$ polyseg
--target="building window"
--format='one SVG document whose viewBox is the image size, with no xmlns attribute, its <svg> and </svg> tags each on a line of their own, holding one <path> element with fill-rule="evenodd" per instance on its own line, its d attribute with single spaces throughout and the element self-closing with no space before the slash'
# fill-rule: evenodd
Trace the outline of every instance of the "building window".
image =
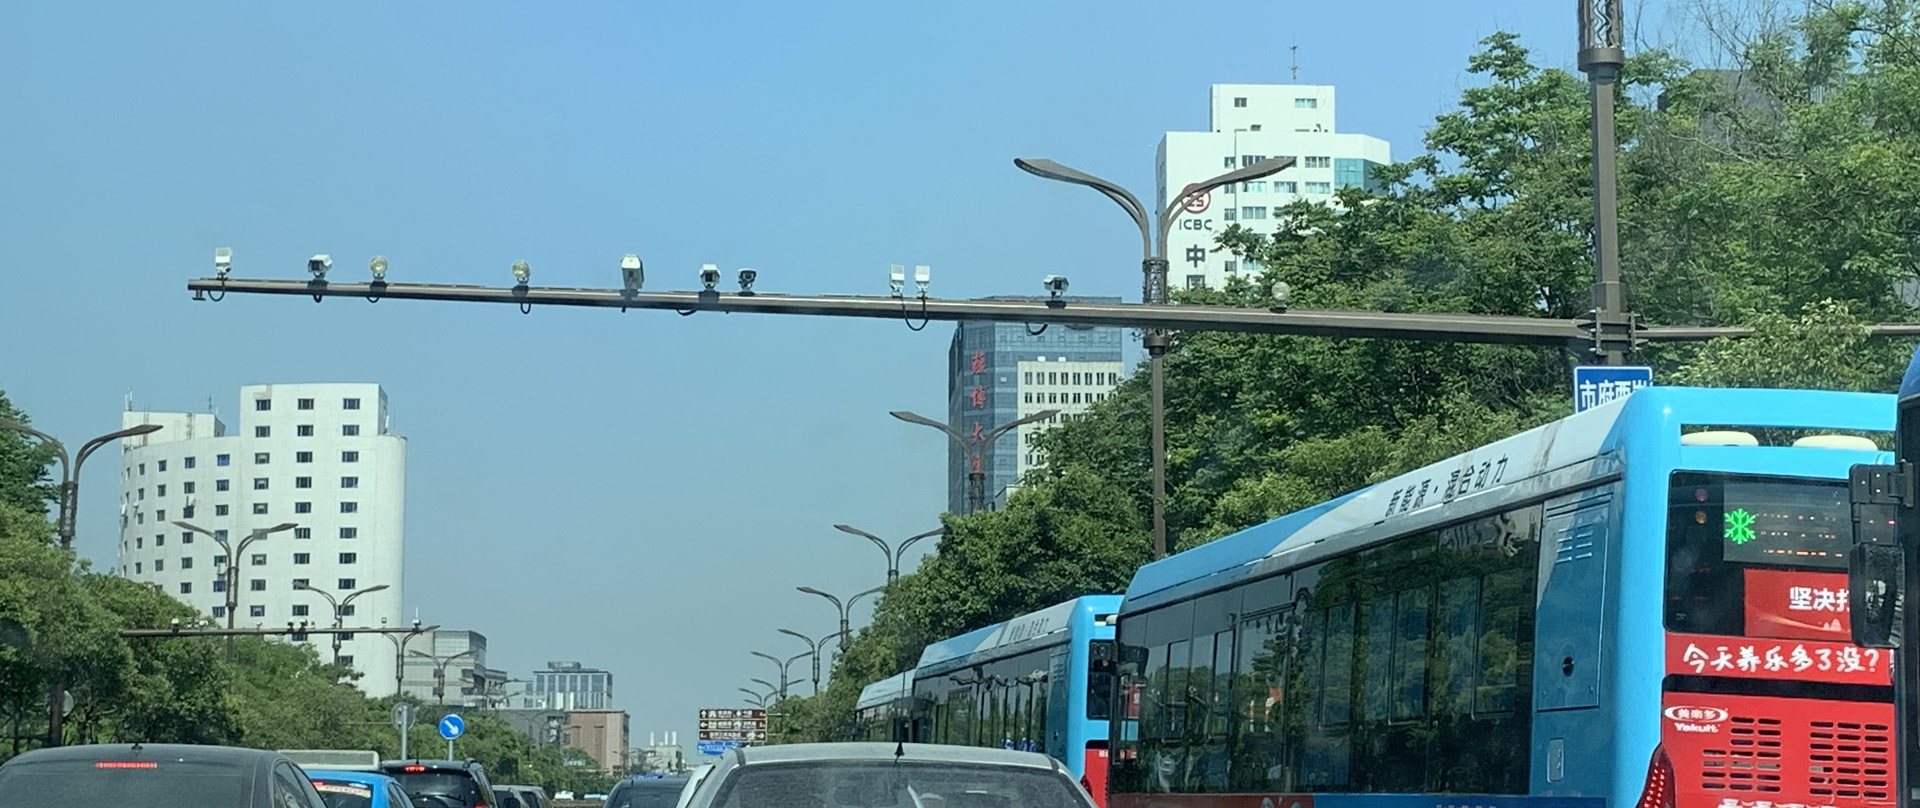
<svg viewBox="0 0 1920 808">
<path fill-rule="evenodd" d="M 158 523 L 166 521 L 166 512 L 163 508 L 156 510 L 156 522 Z"/>
<path fill-rule="evenodd" d="M 196 468 L 196 458 L 191 456 L 183 457 L 183 466 L 187 469 L 192 469 Z"/>
<path fill-rule="evenodd" d="M 354 657 L 351 655 L 343 654 L 339 656 L 339 665 L 351 668 L 354 664 Z M 345 633 L 340 636 L 343 641 L 350 639 L 351 633 Z"/>
<path fill-rule="evenodd" d="M 1250 193 L 1266 192 L 1266 181 L 1247 181 L 1243 183 L 1243 191 Z"/>
<path fill-rule="evenodd" d="M 356 579 L 350 578 L 342 578 L 337 580 L 337 588 L 341 590 L 352 590 L 356 588 Z"/>
<path fill-rule="evenodd" d="M 254 436 L 257 438 L 266 438 L 270 437 L 270 426 L 261 425 L 254 428 Z"/>
<path fill-rule="evenodd" d="M 311 528 L 305 527 L 296 527 L 294 530 L 294 539 L 311 539 Z"/>
<path fill-rule="evenodd" d="M 257 592 L 266 591 L 267 588 L 265 579 L 250 579 L 249 584 L 249 590 Z"/>
<path fill-rule="evenodd" d="M 218 454 L 216 457 L 216 465 L 222 467 L 230 465 L 230 455 L 226 454 Z"/>
<path fill-rule="evenodd" d="M 165 472 L 167 469 L 167 460 L 157 460 L 157 472 Z"/>
<path fill-rule="evenodd" d="M 305 565 L 310 563 L 310 553 L 294 553 L 292 557 L 294 565 Z"/>
<path fill-rule="evenodd" d="M 212 557 L 214 563 L 216 567 L 224 567 L 228 562 L 227 556 L 223 555 L 217 555 Z"/>
<path fill-rule="evenodd" d="M 146 489 L 143 487 L 137 489 L 137 499 L 144 500 L 145 498 Z"/>
<path fill-rule="evenodd" d="M 1306 192 L 1312 194 L 1330 194 L 1332 189 L 1330 182 L 1316 182 L 1310 181 L 1305 183 Z"/>
<path fill-rule="evenodd" d="M 1267 208 L 1263 206 L 1249 206 L 1241 208 L 1240 215 L 1243 220 L 1263 220 L 1267 218 Z"/>
<path fill-rule="evenodd" d="M 166 485 L 161 484 L 156 486 L 156 497 L 162 497 L 166 496 Z"/>
<path fill-rule="evenodd" d="M 351 501 L 342 501 L 340 504 L 340 513 L 357 513 L 357 502 Z"/>
<path fill-rule="evenodd" d="M 271 400 L 266 398 L 262 398 L 258 399 L 255 399 L 255 407 L 256 411 L 269 411 L 271 408 Z"/>
<path fill-rule="evenodd" d="M 143 572 L 142 562 L 135 562 L 135 569 L 136 575 Z"/>
<path fill-rule="evenodd" d="M 357 563 L 357 554 L 350 552 L 341 552 L 338 557 L 338 563 L 343 565 L 348 564 L 353 564 Z"/>
<path fill-rule="evenodd" d="M 349 603 L 347 604 L 342 604 L 339 610 L 340 616 L 355 616 L 356 606 L 357 605 Z"/>
<path fill-rule="evenodd" d="M 1249 127 L 1249 131 L 1258 132 L 1262 130 L 1262 124 L 1251 124 Z"/>
<path fill-rule="evenodd" d="M 311 463 L 313 457 L 312 452 L 307 451 L 296 452 L 296 463 Z"/>
<path fill-rule="evenodd" d="M 264 465 L 270 463 L 270 454 L 265 452 L 256 452 L 253 461 L 256 465 Z"/>
<path fill-rule="evenodd" d="M 163 533 L 162 535 L 156 535 L 156 547 L 164 546 L 165 537 Z M 163 517 L 157 517 L 157 521 L 165 519 Z"/>
<path fill-rule="evenodd" d="M 1031 391 L 1024 393 L 1024 403 L 1033 403 L 1033 399 L 1034 395 Z"/>
<path fill-rule="evenodd" d="M 358 487 L 358 478 L 355 476 L 345 476 L 340 479 L 340 487 L 344 489 L 354 489 Z"/>
<path fill-rule="evenodd" d="M 298 410 L 314 410 L 314 399 L 310 398 L 301 398 L 297 400 L 296 405 Z"/>
<path fill-rule="evenodd" d="M 1282 193 L 1294 194 L 1298 193 L 1298 183 L 1295 181 L 1274 181 L 1273 183 L 1275 192 Z"/>
<path fill-rule="evenodd" d="M 226 479 L 220 479 L 215 481 L 215 490 L 219 492 L 230 491 L 230 481 Z"/>
<path fill-rule="evenodd" d="M 215 592 L 222 592 L 226 591 L 226 582 L 224 578 L 216 579 L 212 582 L 212 590 Z"/>
<path fill-rule="evenodd" d="M 264 566 L 267 562 L 268 556 L 263 553 L 257 553 L 250 556 L 250 563 L 254 566 Z"/>
<path fill-rule="evenodd" d="M 180 559 L 180 565 L 181 569 L 193 569 L 193 557 L 189 556 L 185 556 Z"/>
<path fill-rule="evenodd" d="M 314 427 L 310 424 L 296 425 L 296 437 L 312 437 L 314 434 Z"/>
<path fill-rule="evenodd" d="M 179 585 L 179 594 L 192 594 L 192 586 L 191 582 L 181 582 Z"/>
<path fill-rule="evenodd" d="M 1223 208 L 1223 213 L 1225 221 L 1237 221 L 1237 210 L 1231 207 Z"/>
<path fill-rule="evenodd" d="M 1298 109 L 1318 109 L 1318 98 L 1307 97 L 1305 98 L 1295 98 L 1295 107 Z"/>
<path fill-rule="evenodd" d="M 360 409 L 360 399 L 356 398 L 348 398 L 343 399 L 342 408 L 346 410 L 356 410 Z"/>
<path fill-rule="evenodd" d="M 344 539 L 357 539 L 357 528 L 353 527 L 341 527 L 339 530 L 339 538 Z"/>
<path fill-rule="evenodd" d="M 1205 288 L 1205 275 L 1188 275 L 1186 279 L 1187 289 L 1194 290 Z"/>
<path fill-rule="evenodd" d="M 224 607 L 220 606 L 215 606 L 212 611 L 214 617 L 218 618 L 220 617 L 224 617 L 225 611 Z M 216 586 L 216 591 L 223 591 L 217 586 Z"/>
<path fill-rule="evenodd" d="M 249 606 L 249 616 L 256 618 L 264 617 L 266 612 L 266 607 L 263 605 L 256 604 Z"/>
<path fill-rule="evenodd" d="M 1223 262 L 1223 269 L 1228 273 L 1233 273 L 1237 272 L 1238 268 L 1236 261 L 1232 260 L 1227 260 Z"/>
<path fill-rule="evenodd" d="M 304 476 L 300 477 L 296 477 L 295 484 L 296 489 L 308 489 L 312 487 L 312 478 L 309 476 Z"/>
<path fill-rule="evenodd" d="M 1223 158 L 1223 167 L 1231 169 L 1236 167 L 1236 159 L 1233 155 L 1229 155 Z"/>
<path fill-rule="evenodd" d="M 1304 168 L 1331 168 L 1332 164 L 1330 156 L 1306 156 Z"/>
<path fill-rule="evenodd" d="M 342 426 L 342 435 L 350 437 L 360 435 L 360 427 L 356 424 L 346 424 Z"/>
<path fill-rule="evenodd" d="M 181 483 L 182 493 L 190 495 L 196 493 L 196 483 L 191 481 Z"/>
<path fill-rule="evenodd" d="M 225 516 L 229 515 L 229 506 L 224 504 L 216 504 L 214 512 L 215 516 Z"/>
<path fill-rule="evenodd" d="M 263 515 L 269 513 L 269 507 L 268 503 L 252 503 L 251 512 L 256 515 Z"/>
<path fill-rule="evenodd" d="M 341 463 L 356 463 L 359 459 L 359 451 L 342 451 Z"/>
<path fill-rule="evenodd" d="M 1235 97 L 1233 100 L 1233 106 L 1236 108 L 1245 108 L 1248 104 L 1248 99 L 1245 97 Z"/>
<path fill-rule="evenodd" d="M 309 606 L 305 604 L 295 604 L 292 607 L 291 615 L 298 617 L 309 616 Z"/>
<path fill-rule="evenodd" d="M 156 572 L 164 571 L 164 559 L 155 559 L 154 568 Z"/>
<path fill-rule="evenodd" d="M 269 482 L 268 478 L 253 478 L 252 482 L 253 490 L 268 490 L 269 486 Z"/>
<path fill-rule="evenodd" d="M 304 514 L 311 513 L 311 502 L 296 502 L 294 505 L 294 513 L 299 514 Z"/>
</svg>

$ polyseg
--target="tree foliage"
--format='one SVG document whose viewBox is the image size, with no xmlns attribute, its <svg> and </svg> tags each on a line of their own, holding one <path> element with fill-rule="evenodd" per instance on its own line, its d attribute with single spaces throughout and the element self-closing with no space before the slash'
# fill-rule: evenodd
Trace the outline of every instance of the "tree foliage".
<svg viewBox="0 0 1920 808">
<path fill-rule="evenodd" d="M 1648 345 L 1639 355 L 1666 384 L 1889 390 L 1912 343 L 1869 338 L 1866 324 L 1910 319 L 1920 279 L 1920 4 L 1912 0 L 1824 3 L 1735 43 L 1738 70 L 1699 70 L 1666 50 L 1634 54 L 1616 87 L 1623 269 L 1631 306 L 1647 324 L 1752 326 L 1753 338 L 1688 345 Z M 1590 310 L 1594 269 L 1589 86 L 1583 76 L 1541 65 L 1515 35 L 1496 32 L 1466 64 L 1479 81 L 1429 127 L 1421 154 L 1376 172 L 1374 188 L 1342 188 L 1331 205 L 1301 201 L 1283 208 L 1274 233 L 1229 228 L 1216 247 L 1254 270 L 1222 289 L 1181 292 L 1184 302 L 1266 308 L 1283 282 L 1294 307 L 1578 318 Z M 1179 334 L 1165 361 L 1170 532 L 1176 549 L 1188 548 L 1567 414 L 1573 352 L 1555 349 L 1211 333 Z M 1146 517 L 1151 505 L 1147 381 L 1137 373 L 1086 415 L 1044 432 L 1038 445 L 1048 458 L 1002 512 L 947 517 L 948 537 L 920 569 L 892 585 L 821 696 L 781 704 L 785 740 L 846 737 L 860 686 L 911 667 L 924 644 L 1085 593 L 1123 591 L 1129 570 L 1147 559 Z"/>
</svg>

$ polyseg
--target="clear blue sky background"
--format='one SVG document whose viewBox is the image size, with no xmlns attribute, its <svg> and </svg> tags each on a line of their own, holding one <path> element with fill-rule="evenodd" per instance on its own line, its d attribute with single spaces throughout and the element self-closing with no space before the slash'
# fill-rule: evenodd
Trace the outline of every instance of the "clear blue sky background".
<svg viewBox="0 0 1920 808">
<path fill-rule="evenodd" d="M 1209 83 L 1288 81 L 1288 46 L 1299 44 L 1300 82 L 1338 85 L 1338 128 L 1389 138 L 1397 160 L 1416 153 L 1423 130 L 1471 81 L 1463 66 L 1483 35 L 1512 29 L 1549 65 L 1572 67 L 1575 3 L 1562 0 L 1146 3 L 1127 0 L 1068 2 L 337 3 L 99 3 L 14 0 L 0 5 L 0 345 L 0 386 L 44 428 L 76 440 L 116 428 L 125 393 L 144 409 L 203 411 L 210 396 L 231 424 L 240 384 L 363 380 L 386 385 L 396 430 L 410 439 L 406 604 L 431 622 L 485 632 L 493 664 L 521 675 L 559 658 L 612 669 L 638 744 L 652 731 L 677 730 L 690 748 L 696 707 L 738 705 L 737 685 L 773 674 L 749 649 L 794 654 L 801 644 L 773 630 L 833 631 L 831 608 L 795 584 L 850 594 L 882 580 L 879 553 L 829 526 L 844 521 L 890 537 L 928 530 L 944 505 L 944 441 L 884 415 L 891 408 L 943 413 L 948 325 L 913 334 L 898 322 L 514 309 L 473 305 L 229 297 L 224 303 L 191 302 L 183 281 L 210 273 L 213 247 L 233 246 L 238 276 L 299 278 L 308 254 L 331 252 L 338 277 L 361 279 L 369 255 L 389 256 L 392 280 L 507 284 L 512 260 L 530 260 L 539 284 L 614 286 L 621 253 L 643 254 L 650 288 L 691 288 L 700 263 L 759 268 L 762 291 L 883 293 L 887 264 L 933 264 L 936 296 L 1036 293 L 1042 274 L 1068 274 L 1077 293 L 1138 296 L 1137 239 L 1123 214 L 1096 194 L 1027 177 L 1010 158 L 1044 156 L 1121 181 L 1150 199 L 1154 146 L 1164 131 L 1206 128 Z M 111 458 L 85 473 L 79 549 L 110 564 L 117 488 Z M 1657 1 L 1640 13 L 1649 40 L 1685 26 Z"/>
</svg>

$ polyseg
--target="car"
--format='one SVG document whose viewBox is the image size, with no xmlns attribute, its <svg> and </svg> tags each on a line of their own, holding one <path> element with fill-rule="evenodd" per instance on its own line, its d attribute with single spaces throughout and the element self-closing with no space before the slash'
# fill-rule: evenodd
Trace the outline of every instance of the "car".
<svg viewBox="0 0 1920 808">
<path fill-rule="evenodd" d="M 675 808 L 682 792 L 691 780 L 688 776 L 635 775 L 626 778 L 617 783 L 606 798 L 603 808 Z"/>
<path fill-rule="evenodd" d="M 0 765 L 0 806 L 139 806 L 143 808 L 204 808 L 211 806 L 242 808 L 328 808 L 303 769 L 276 751 L 208 745 L 160 744 L 104 744 L 47 748 L 26 752 Z"/>
<path fill-rule="evenodd" d="M 1095 808 L 1095 802 L 1059 761 L 1041 753 L 986 748 L 900 743 L 815 743 L 731 748 L 693 788 L 683 808 L 802 808 L 810 806 L 939 806 L 943 808 Z"/>
<path fill-rule="evenodd" d="M 308 768 L 307 774 L 329 808 L 418 808 L 397 780 L 382 773 L 359 770 Z"/>
<path fill-rule="evenodd" d="M 383 761 L 380 767 L 382 773 L 394 778 L 411 797 L 416 808 L 501 808 L 483 767 L 478 762 L 468 761 L 411 759 Z"/>
<path fill-rule="evenodd" d="M 548 798 L 543 789 L 537 786 L 521 785 L 503 785 L 492 787 L 500 808 L 553 808 L 552 801 Z"/>
</svg>

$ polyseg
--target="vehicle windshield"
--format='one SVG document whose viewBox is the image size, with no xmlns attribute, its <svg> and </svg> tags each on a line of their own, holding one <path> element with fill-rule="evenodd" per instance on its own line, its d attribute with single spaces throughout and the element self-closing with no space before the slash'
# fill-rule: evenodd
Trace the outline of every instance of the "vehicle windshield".
<svg viewBox="0 0 1920 808">
<path fill-rule="evenodd" d="M 102 806 L 138 806 L 142 808 L 204 808 L 208 806 L 249 804 L 252 774 L 250 765 L 148 760 L 124 763 L 68 760 L 14 762 L 0 769 L 0 805 L 87 808 Z"/>
<path fill-rule="evenodd" d="M 312 781 L 328 808 L 384 808 L 384 806 L 375 806 L 373 788 L 362 783 L 313 776 Z"/>
<path fill-rule="evenodd" d="M 806 762 L 749 765 L 739 768 L 717 797 L 718 808 L 1055 808 L 1091 805 L 1064 776 L 1052 770 L 985 765 L 923 762 Z"/>
<path fill-rule="evenodd" d="M 468 775 L 455 772 L 393 772 L 388 772 L 412 798 L 415 805 L 421 808 L 467 808 L 483 804 L 476 781 Z"/>
<path fill-rule="evenodd" d="M 686 782 L 685 778 L 634 781 L 622 784 L 616 788 L 605 804 L 604 808 L 674 808 Z"/>
</svg>

